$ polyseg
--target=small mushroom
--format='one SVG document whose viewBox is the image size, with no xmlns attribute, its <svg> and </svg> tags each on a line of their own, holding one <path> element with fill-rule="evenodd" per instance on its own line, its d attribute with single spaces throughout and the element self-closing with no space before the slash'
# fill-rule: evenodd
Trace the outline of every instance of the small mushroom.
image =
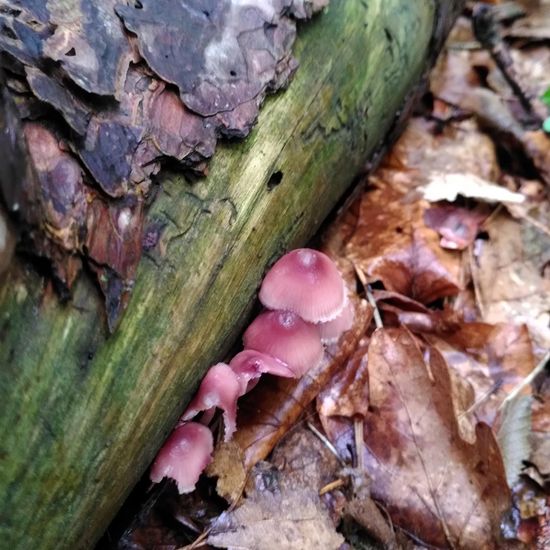
<svg viewBox="0 0 550 550">
<path fill-rule="evenodd" d="M 274 310 L 286 310 L 297 314 L 306 321 L 314 323 L 325 322 L 335 318 L 342 310 L 347 300 L 344 282 L 334 262 L 326 255 L 316 250 L 304 248 L 291 251 L 277 261 L 265 276 L 259 294 L 260 301 L 266 308 Z"/>
<path fill-rule="evenodd" d="M 340 314 L 335 318 L 333 320 L 318 324 L 319 329 L 322 342 L 327 345 L 337 342 L 341 335 L 352 327 L 355 315 L 354 306 L 349 300 Z"/>
<path fill-rule="evenodd" d="M 254 350 L 265 353 L 287 364 L 297 377 L 301 376 L 307 371 L 318 364 L 323 356 L 323 347 L 320 337 L 319 328 L 315 325 L 305 322 L 298 314 L 288 311 L 266 311 L 258 316 L 245 331 L 243 338 L 244 348 L 248 350 Z"/>
<path fill-rule="evenodd" d="M 252 349 L 248 349 L 239 353 L 230 361 L 229 365 L 236 374 L 240 384 L 240 396 L 244 395 L 254 387 L 262 374 L 270 374 L 283 377 L 296 377 L 296 374 L 290 369 L 288 365 L 276 358 L 261 352 Z"/>
<path fill-rule="evenodd" d="M 177 426 L 168 438 L 159 452 L 152 466 L 150 473 L 151 482 L 158 483 L 165 477 L 175 480 L 180 494 L 192 492 L 202 472 L 212 460 L 213 444 L 213 437 L 211 431 L 204 425 L 194 422 L 188 422 Z"/>
<path fill-rule="evenodd" d="M 199 389 L 181 418 L 184 422 L 193 419 L 196 415 L 202 411 L 206 412 L 208 416 L 216 407 L 222 409 L 223 413 L 225 429 L 225 442 L 230 439 L 236 428 L 237 400 L 240 394 L 241 385 L 235 372 L 226 363 L 218 363 L 210 368 L 201 382 Z"/>
</svg>

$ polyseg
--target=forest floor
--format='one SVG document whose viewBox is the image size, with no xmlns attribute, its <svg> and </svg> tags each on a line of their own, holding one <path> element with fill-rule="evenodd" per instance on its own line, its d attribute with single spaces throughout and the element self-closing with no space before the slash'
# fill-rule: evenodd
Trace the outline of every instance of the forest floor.
<svg viewBox="0 0 550 550">
<path fill-rule="evenodd" d="M 179 496 L 172 481 L 151 487 L 146 479 L 135 493 L 142 496 L 138 509 L 130 502 L 119 520 L 102 541 L 100 547 L 146 549 L 207 548 L 298 549 L 367 548 L 550 548 L 550 327 L 550 140 L 543 129 L 550 126 L 550 5 L 545 0 L 493 3 L 488 11 L 473 1 L 458 21 L 432 73 L 429 88 L 402 135 L 377 168 L 366 177 L 316 243 L 340 266 L 356 309 L 354 327 L 332 346 L 322 371 L 311 372 L 298 382 L 266 377 L 240 404 L 235 441 L 217 444 L 214 459 L 194 493 Z"/>
</svg>

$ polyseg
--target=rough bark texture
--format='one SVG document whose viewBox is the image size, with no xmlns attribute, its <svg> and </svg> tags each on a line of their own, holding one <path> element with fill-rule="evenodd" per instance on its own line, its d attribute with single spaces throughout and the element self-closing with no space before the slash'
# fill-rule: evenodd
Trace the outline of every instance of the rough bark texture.
<svg viewBox="0 0 550 550">
<path fill-rule="evenodd" d="M 310 18 L 328 4 L 328 0 L 178 0 L 96 0 L 92 3 L 78 0 L 0 0 L 0 78 L 3 88 L 0 98 L 0 142 L 6 125 L 8 136 L 24 134 L 27 147 L 19 146 L 18 164 L 32 166 L 16 181 L 0 168 L 0 200 L 17 219 L 28 251 L 45 259 L 59 292 L 69 299 L 74 282 L 85 266 L 94 272 L 105 297 L 109 328 L 114 331 L 128 303 L 140 260 L 145 208 L 155 197 L 153 177 L 166 162 L 203 174 L 221 137 L 242 138 L 250 133 L 266 95 L 287 87 L 298 65 L 292 54 L 298 22 Z"/>
<path fill-rule="evenodd" d="M 254 305 L 255 291 L 266 266 L 288 248 L 302 244 L 311 236 L 367 160 L 380 147 L 406 97 L 428 65 L 462 2 L 458 0 L 334 0 L 329 9 L 301 31 L 295 52 L 301 66 L 288 91 L 268 101 L 253 132 L 245 142 L 222 146 L 212 161 L 208 177 L 191 183 L 180 174 L 166 174 L 158 197 L 147 216 L 144 255 L 127 312 L 114 334 L 108 337 L 101 295 L 86 276 L 78 279 L 72 301 L 63 305 L 34 269 L 18 261 L 0 282 L 0 538 L 7 548 L 87 548 L 97 540 L 135 482 L 141 476 L 187 402 L 204 370 L 230 348 Z"/>
</svg>

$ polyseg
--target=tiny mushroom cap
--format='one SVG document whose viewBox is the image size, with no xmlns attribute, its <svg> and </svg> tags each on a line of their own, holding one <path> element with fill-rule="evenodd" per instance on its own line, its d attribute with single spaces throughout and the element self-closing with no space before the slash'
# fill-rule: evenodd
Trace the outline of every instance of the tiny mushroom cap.
<svg viewBox="0 0 550 550">
<path fill-rule="evenodd" d="M 180 494 L 187 493 L 193 491 L 201 473 L 212 460 L 213 444 L 213 437 L 211 431 L 204 425 L 194 422 L 188 422 L 180 425 L 172 432 L 157 455 L 150 472 L 151 482 L 158 483 L 165 477 L 175 480 Z"/>
<path fill-rule="evenodd" d="M 237 375 L 240 385 L 240 395 L 243 395 L 254 387 L 261 375 L 266 373 L 283 377 L 296 377 L 296 374 L 283 362 L 276 358 L 261 352 L 252 349 L 248 349 L 240 352 L 230 361 L 229 365 Z"/>
<path fill-rule="evenodd" d="M 354 307 L 351 301 L 348 301 L 340 314 L 335 318 L 333 320 L 318 324 L 322 342 L 326 344 L 332 344 L 336 342 L 343 333 L 347 331 L 352 327 L 355 315 Z"/>
<path fill-rule="evenodd" d="M 237 376 L 233 370 L 225 363 L 218 363 L 210 368 L 201 383 L 199 389 L 181 418 L 184 422 L 190 420 L 202 411 L 211 412 L 216 406 L 224 411 L 225 441 L 230 439 L 236 428 L 237 400 L 240 394 L 241 385 Z"/>
<path fill-rule="evenodd" d="M 285 363 L 294 373 L 297 377 L 302 376 L 307 371 L 318 364 L 322 359 L 324 350 L 321 341 L 318 327 L 305 321 L 295 313 L 288 311 L 266 311 L 258 316 L 245 331 L 243 338 L 244 348 L 263 352 Z"/>
<path fill-rule="evenodd" d="M 291 251 L 277 261 L 265 276 L 259 294 L 260 301 L 267 308 L 274 310 L 285 310 L 294 312 L 307 321 L 314 323 L 329 321 L 337 316 L 342 310 L 346 302 L 345 284 L 334 262 L 324 253 L 311 249 L 303 248 Z"/>
</svg>

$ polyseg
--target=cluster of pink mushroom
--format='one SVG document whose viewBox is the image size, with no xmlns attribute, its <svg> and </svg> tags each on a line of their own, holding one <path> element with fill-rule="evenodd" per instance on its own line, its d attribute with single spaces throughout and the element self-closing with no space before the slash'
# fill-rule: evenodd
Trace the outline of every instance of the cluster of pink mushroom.
<svg viewBox="0 0 550 550">
<path fill-rule="evenodd" d="M 243 350 L 228 363 L 219 363 L 210 368 L 203 380 L 197 393 L 155 459 L 150 474 L 151 481 L 158 483 L 165 477 L 174 479 L 180 493 L 192 492 L 201 473 L 212 460 L 213 437 L 208 425 L 217 409 L 223 410 L 224 440 L 229 441 L 236 429 L 237 399 L 253 388 L 262 374 L 298 378 L 323 360 L 324 345 L 335 342 L 352 325 L 354 312 L 348 300 L 345 284 L 336 266 L 328 256 L 316 250 L 304 248 L 291 251 L 276 262 L 263 280 L 259 294 L 260 301 L 266 309 L 256 317 L 244 333 Z"/>
</svg>

